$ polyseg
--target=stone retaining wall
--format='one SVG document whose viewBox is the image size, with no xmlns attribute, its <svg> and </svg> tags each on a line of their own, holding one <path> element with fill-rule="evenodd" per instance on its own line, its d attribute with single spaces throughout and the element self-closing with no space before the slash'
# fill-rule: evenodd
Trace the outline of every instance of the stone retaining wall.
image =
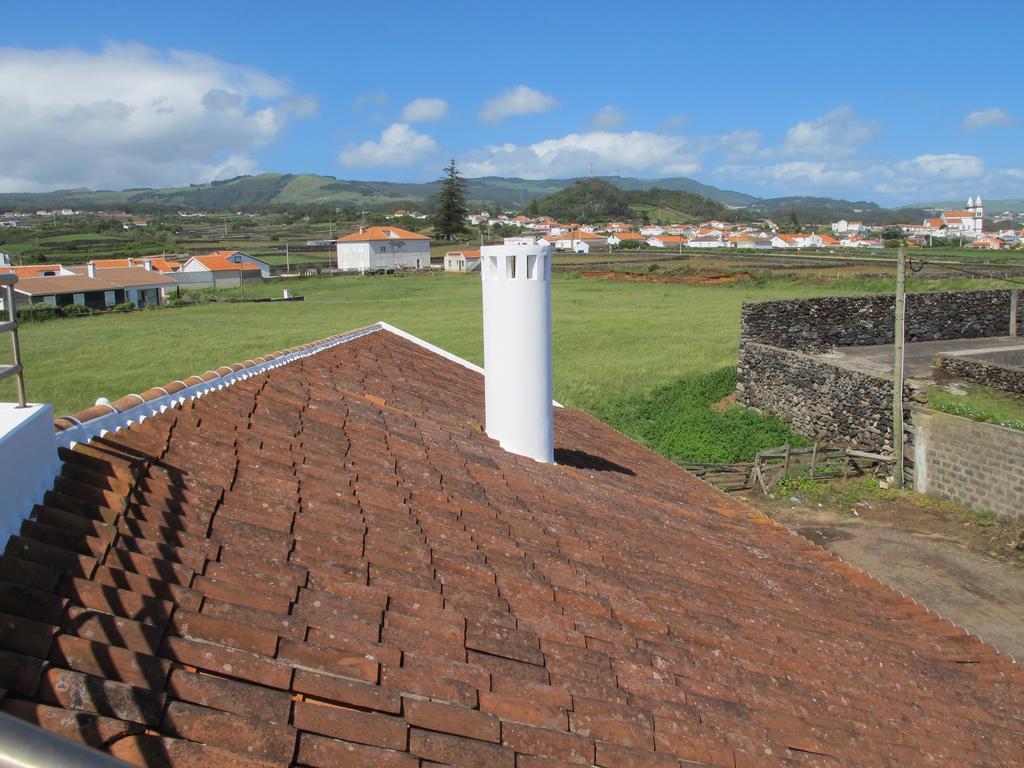
<svg viewBox="0 0 1024 768">
<path fill-rule="evenodd" d="M 1003 390 L 1024 396 L 1024 369 L 1006 367 L 974 358 L 952 355 L 941 355 L 936 358 L 938 367 L 953 376 L 981 385 Z"/>
<path fill-rule="evenodd" d="M 789 424 L 797 434 L 821 441 L 847 443 L 863 449 L 889 453 L 892 449 L 892 385 L 889 380 L 842 368 L 802 353 L 748 341 L 741 344 L 737 378 L 736 402 L 760 412 L 770 412 Z M 908 388 L 904 399 L 915 396 Z"/>
<path fill-rule="evenodd" d="M 1002 520 L 1024 522 L 1024 432 L 916 407 L 914 414 L 915 485 L 918 491 L 949 500 L 976 511 L 993 513 Z"/>
<path fill-rule="evenodd" d="M 860 346 L 893 343 L 895 297 L 891 294 L 874 294 L 863 296 L 818 298 L 750 303 L 743 306 L 741 317 L 741 344 L 750 341 L 782 348 L 809 351 L 823 351 L 835 347 Z M 906 320 L 907 342 L 1009 335 L 1010 290 L 981 290 L 907 294 Z M 1018 327 L 1024 327 L 1024 301 L 1018 308 Z"/>
</svg>

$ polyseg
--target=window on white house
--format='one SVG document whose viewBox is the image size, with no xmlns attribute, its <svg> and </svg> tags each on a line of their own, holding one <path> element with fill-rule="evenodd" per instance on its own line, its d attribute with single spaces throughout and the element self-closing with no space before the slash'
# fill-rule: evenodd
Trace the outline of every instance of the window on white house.
<svg viewBox="0 0 1024 768">
<path fill-rule="evenodd" d="M 104 291 L 104 302 L 106 307 L 113 307 L 116 303 L 116 296 L 115 291 Z"/>
</svg>

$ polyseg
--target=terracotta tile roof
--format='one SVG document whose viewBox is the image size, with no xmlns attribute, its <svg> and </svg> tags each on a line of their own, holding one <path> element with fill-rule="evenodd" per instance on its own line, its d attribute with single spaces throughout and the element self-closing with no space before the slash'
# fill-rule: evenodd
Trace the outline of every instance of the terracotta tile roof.
<svg viewBox="0 0 1024 768">
<path fill-rule="evenodd" d="M 59 264 L 37 264 L 33 265 L 13 266 L 0 266 L 0 273 L 7 274 L 15 273 L 21 279 L 44 276 L 46 272 L 60 273 L 64 268 Z"/>
<path fill-rule="evenodd" d="M 1007 656 L 578 411 L 556 409 L 556 465 L 542 465 L 504 452 L 482 434 L 482 377 L 387 331 L 379 331 L 243 381 L 63 454 L 63 473 L 0 558 L 0 686 L 8 690 L 1 709 L 139 764 L 183 766 L 348 765 L 601 766 L 990 766 L 1019 764 L 1024 716 L 1024 674 Z"/>
<path fill-rule="evenodd" d="M 445 256 L 460 256 L 469 260 L 479 260 L 482 256 L 479 248 L 474 250 L 464 250 L 450 251 L 446 252 Z"/>
<path fill-rule="evenodd" d="M 171 273 L 180 269 L 181 262 L 168 260 L 162 257 L 142 257 L 136 258 L 93 260 L 91 263 L 98 269 L 103 269 L 121 267 L 125 267 L 144 266 L 144 262 L 149 261 L 154 270 L 165 273 Z"/>
<path fill-rule="evenodd" d="M 21 278 L 14 287 L 17 292 L 29 296 L 92 292 L 97 291 L 109 291 L 121 287 L 110 282 L 96 278 L 91 278 L 86 275 L 71 274 L 54 276 Z"/>
<path fill-rule="evenodd" d="M 95 279 L 112 284 L 107 287 L 107 291 L 112 287 L 129 287 L 163 285 L 175 285 L 176 281 L 163 272 L 146 270 L 143 266 L 111 266 L 103 268 L 97 268 Z M 87 266 L 80 266 L 76 265 L 68 268 L 73 273 L 80 276 L 88 276 Z"/>
<path fill-rule="evenodd" d="M 240 264 L 230 260 L 229 258 L 240 251 L 225 250 L 215 252 L 205 255 L 198 255 L 191 258 L 195 260 L 212 271 L 222 271 L 226 270 L 239 271 L 240 267 L 243 271 L 250 270 L 261 270 L 260 266 L 253 263 L 244 261 Z"/>
<path fill-rule="evenodd" d="M 364 232 L 356 232 L 337 239 L 341 242 L 360 241 L 370 241 L 396 239 L 411 240 L 431 239 L 425 235 L 416 233 L 396 227 L 380 226 L 372 226 L 364 229 Z"/>
</svg>

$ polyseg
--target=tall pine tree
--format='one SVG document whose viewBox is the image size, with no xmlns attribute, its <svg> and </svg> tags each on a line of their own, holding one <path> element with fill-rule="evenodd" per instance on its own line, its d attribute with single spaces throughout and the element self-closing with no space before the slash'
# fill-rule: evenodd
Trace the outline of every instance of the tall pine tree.
<svg viewBox="0 0 1024 768">
<path fill-rule="evenodd" d="M 437 201 L 433 224 L 435 236 L 440 239 L 453 239 L 459 234 L 466 232 L 466 217 L 468 213 L 468 207 L 466 203 L 466 183 L 456 167 L 453 157 L 449 164 L 443 169 L 444 175 L 439 180 L 441 186 L 437 196 Z"/>
</svg>

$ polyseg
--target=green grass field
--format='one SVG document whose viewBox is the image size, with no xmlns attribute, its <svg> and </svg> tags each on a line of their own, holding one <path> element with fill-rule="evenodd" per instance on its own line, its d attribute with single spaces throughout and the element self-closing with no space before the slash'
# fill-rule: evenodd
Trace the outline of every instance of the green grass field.
<svg viewBox="0 0 1024 768">
<path fill-rule="evenodd" d="M 966 394 L 954 394 L 942 386 L 930 387 L 928 393 L 929 405 L 936 410 L 966 417 L 976 421 L 993 423 L 1024 431 L 1024 398 L 1003 391 L 972 384 L 965 385 Z"/>
<path fill-rule="evenodd" d="M 304 303 L 219 303 L 27 324 L 20 331 L 29 400 L 54 402 L 58 414 L 70 413 L 93 403 L 100 395 L 112 399 L 227 364 L 383 320 L 477 363 L 482 363 L 480 280 L 476 276 L 435 275 L 316 278 L 277 282 L 246 290 L 247 297 L 279 295 L 285 285 L 305 297 Z M 642 422 L 651 409 L 642 403 L 649 399 L 662 414 L 694 402 L 693 389 L 674 390 L 678 382 L 736 366 L 740 307 L 746 301 L 880 290 L 881 286 L 851 280 L 829 287 L 784 282 L 744 283 L 716 286 L 607 282 L 556 274 L 552 285 L 555 397 L 566 405 L 586 410 L 675 457 L 716 460 L 718 447 L 699 455 L 685 455 L 693 447 L 650 432 Z M 741 427 L 703 419 L 700 424 L 707 441 L 734 440 Z M 13 400 L 13 383 L 0 383 L 0 400 Z M 767 431 L 762 447 L 777 444 L 779 434 Z M 720 396 L 732 389 L 727 382 Z M 676 429 L 691 429 L 680 422 Z"/>
</svg>

